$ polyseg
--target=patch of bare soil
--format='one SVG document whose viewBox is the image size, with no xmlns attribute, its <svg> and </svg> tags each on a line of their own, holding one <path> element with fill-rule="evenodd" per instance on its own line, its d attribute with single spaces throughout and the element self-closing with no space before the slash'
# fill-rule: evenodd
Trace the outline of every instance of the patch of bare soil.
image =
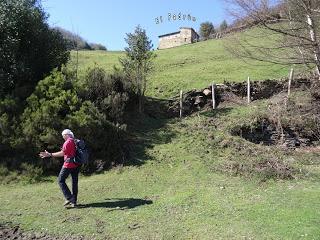
<svg viewBox="0 0 320 240">
<path fill-rule="evenodd" d="M 283 179 L 291 179 L 294 177 L 293 174 L 294 171 L 292 167 L 289 166 L 289 165 L 282 162 L 275 158 L 271 159 L 269 159 L 262 162 L 256 164 L 255 167 L 256 172 L 261 173 L 262 171 L 265 175 L 267 173 L 271 176 L 278 177 L 276 178 Z"/>
<path fill-rule="evenodd" d="M 10 224 L 4 224 L 0 223 L 0 239 L 5 239 L 10 240 L 8 239 L 23 240 L 31 240 L 29 239 L 36 240 L 85 240 L 89 239 L 82 236 L 69 236 L 71 235 L 60 237 L 52 236 L 45 233 L 39 233 L 25 232 L 18 226 L 13 226 Z"/>
<path fill-rule="evenodd" d="M 292 167 L 288 164 L 279 159 L 275 158 L 272 158 L 257 162 L 248 161 L 244 162 L 237 162 L 231 161 L 226 164 L 219 166 L 219 170 L 233 175 L 237 175 L 246 177 L 250 177 L 255 175 L 260 177 L 262 181 L 269 179 L 280 179 L 284 180 L 288 179 L 292 179 L 296 177 L 297 171 Z"/>
<path fill-rule="evenodd" d="M 297 152 L 308 153 L 320 153 L 320 146 L 315 146 L 317 147 L 311 147 L 299 148 L 301 149 L 297 148 L 296 150 Z"/>
</svg>

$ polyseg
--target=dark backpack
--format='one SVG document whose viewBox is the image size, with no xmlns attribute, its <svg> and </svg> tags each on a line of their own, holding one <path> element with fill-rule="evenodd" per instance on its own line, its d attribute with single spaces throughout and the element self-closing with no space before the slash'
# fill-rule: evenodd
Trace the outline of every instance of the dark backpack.
<svg viewBox="0 0 320 240">
<path fill-rule="evenodd" d="M 84 141 L 84 140 L 75 139 L 76 151 L 76 155 L 73 160 L 75 162 L 73 163 L 82 164 L 87 164 L 89 160 L 89 153 Z"/>
</svg>

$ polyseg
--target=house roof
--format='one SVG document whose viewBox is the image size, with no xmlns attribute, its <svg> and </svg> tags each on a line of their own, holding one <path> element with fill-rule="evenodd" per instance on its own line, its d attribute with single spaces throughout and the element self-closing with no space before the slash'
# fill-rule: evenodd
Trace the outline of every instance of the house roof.
<svg viewBox="0 0 320 240">
<path fill-rule="evenodd" d="M 166 34 L 160 35 L 158 36 L 159 38 L 172 35 L 179 34 L 180 32 L 179 30 L 178 32 L 174 32 Z"/>
<path fill-rule="evenodd" d="M 179 30 L 178 32 L 174 32 L 166 34 L 160 35 L 158 36 L 159 38 L 172 35 L 179 34 L 180 32 Z M 196 33 L 198 37 L 199 37 L 198 33 L 192 28 L 188 27 L 180 27 L 180 29 L 189 29 Z"/>
</svg>

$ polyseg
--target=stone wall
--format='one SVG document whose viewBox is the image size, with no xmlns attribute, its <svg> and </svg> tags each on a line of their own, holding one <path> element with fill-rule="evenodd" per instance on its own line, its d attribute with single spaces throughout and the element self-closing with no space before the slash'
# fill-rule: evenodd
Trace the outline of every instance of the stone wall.
<svg viewBox="0 0 320 240">
<path fill-rule="evenodd" d="M 159 45 L 158 49 L 164 49 L 179 46 L 181 45 L 180 33 L 176 33 L 176 34 L 165 36 L 160 38 L 159 41 Z"/>
<path fill-rule="evenodd" d="M 182 28 L 180 31 L 180 37 L 181 45 L 184 44 L 188 44 L 192 43 L 192 33 L 191 29 Z"/>
<path fill-rule="evenodd" d="M 175 47 L 182 45 L 187 44 L 193 43 L 198 41 L 198 36 L 196 32 L 193 29 L 189 28 L 180 28 L 180 32 L 175 33 L 161 36 L 159 36 L 159 44 L 158 49 L 163 49 Z"/>
</svg>

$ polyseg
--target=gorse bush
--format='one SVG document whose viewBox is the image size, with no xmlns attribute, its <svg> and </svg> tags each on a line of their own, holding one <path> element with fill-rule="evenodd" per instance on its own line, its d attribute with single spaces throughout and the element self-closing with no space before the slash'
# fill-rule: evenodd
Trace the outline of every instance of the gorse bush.
<svg viewBox="0 0 320 240">
<path fill-rule="evenodd" d="M 60 132 L 66 122 L 67 115 L 79 109 L 81 103 L 76 93 L 72 88 L 71 81 L 64 76 L 60 71 L 54 70 L 51 75 L 40 81 L 32 95 L 27 100 L 27 106 L 22 116 L 22 121 L 21 125 L 23 134 L 25 138 L 26 142 L 32 142 L 35 149 L 33 150 L 40 150 L 46 147 L 53 148 L 61 139 L 57 137 L 57 132 Z M 45 142 L 47 146 L 44 145 Z"/>
<path fill-rule="evenodd" d="M 18 107 L 14 98 L 6 98 L 0 102 L 0 133 L 1 137 L 0 148 L 2 154 L 1 163 L 12 170 L 20 168 L 26 163 L 41 167 L 45 172 L 56 172 L 61 166 L 61 161 L 45 159 L 42 164 L 38 156 L 39 151 L 46 149 L 51 152 L 58 151 L 63 143 L 61 133 L 62 129 L 71 128 L 77 138 L 84 139 L 90 151 L 90 163 L 82 170 L 88 173 L 95 170 L 108 168 L 111 164 L 124 163 L 127 150 L 123 142 L 125 138 L 125 124 L 123 118 L 127 103 L 131 94 L 128 87 L 120 72 L 109 75 L 97 67 L 88 71 L 82 87 L 78 84 L 75 88 L 74 74 L 63 67 L 61 72 L 56 69 L 48 76 L 39 82 L 34 91 L 27 99 L 24 111 L 18 119 L 9 113 Z"/>
<path fill-rule="evenodd" d="M 83 170 L 86 172 L 90 172 L 91 170 L 104 169 L 108 168 L 112 162 L 118 163 L 122 163 L 123 142 L 124 132 L 106 119 L 106 115 L 100 112 L 98 108 L 90 101 L 85 101 L 79 110 L 68 116 L 67 122 L 67 126 L 74 130 L 75 136 L 80 138 L 85 139 L 87 145 L 90 151 L 90 164 Z"/>
<path fill-rule="evenodd" d="M 123 123 L 123 118 L 125 109 L 128 103 L 130 95 L 132 99 L 134 95 L 133 91 L 132 86 L 129 81 L 127 81 L 123 74 L 116 70 L 114 74 L 107 74 L 103 69 L 99 67 L 93 68 L 88 70 L 85 77 L 85 99 L 92 101 L 97 108 L 106 115 L 109 120 L 115 123 Z"/>
<path fill-rule="evenodd" d="M 75 90 L 71 79 L 68 79 L 68 75 L 64 74 L 60 71 L 54 70 L 51 75 L 40 81 L 32 95 L 27 100 L 27 106 L 21 118 L 21 129 L 24 143 L 29 147 L 29 156 L 36 157 L 35 154 L 44 149 L 51 151 L 57 151 L 63 142 L 61 135 L 61 130 L 65 128 L 71 128 L 77 138 L 85 139 L 86 143 L 91 151 L 91 163 L 84 170 L 88 172 L 97 168 L 96 159 L 99 159 L 99 167 L 103 166 L 103 168 L 108 167 L 113 162 L 117 162 L 122 151 L 121 147 L 123 132 L 110 121 L 109 107 L 114 108 L 116 107 L 107 105 L 106 100 L 112 97 L 96 90 L 95 95 L 91 95 L 91 101 L 80 98 Z M 120 115 L 113 113 L 117 118 L 122 114 L 123 106 L 119 102 Z M 95 80 L 100 81 L 99 74 L 99 70 L 93 70 L 97 71 Z M 51 168 L 58 168 L 60 164 L 54 164 L 50 163 Z M 101 102 L 105 102 L 104 109 Z M 112 100 L 111 104 L 115 103 Z"/>
</svg>

